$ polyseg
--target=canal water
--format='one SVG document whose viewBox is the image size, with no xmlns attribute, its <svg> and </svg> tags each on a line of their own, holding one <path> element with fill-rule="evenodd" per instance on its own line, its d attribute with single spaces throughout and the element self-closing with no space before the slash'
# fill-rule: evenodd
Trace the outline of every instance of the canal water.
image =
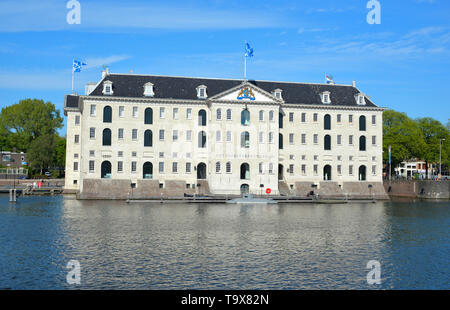
<svg viewBox="0 0 450 310">
<path fill-rule="evenodd" d="M 419 201 L 335 204 L 288 204 L 247 206 L 219 204 L 193 204 L 127 203 L 116 201 L 78 201 L 71 197 L 35 197 L 21 198 L 15 206 L 9 204 L 7 196 L 0 196 L 0 289 L 450 289 L 450 202 Z M 367 263 L 372 260 L 379 261 L 381 269 L 381 285 L 367 283 Z M 68 284 L 66 278 L 69 270 L 66 263 L 76 259 L 80 264 L 80 284 Z"/>
</svg>

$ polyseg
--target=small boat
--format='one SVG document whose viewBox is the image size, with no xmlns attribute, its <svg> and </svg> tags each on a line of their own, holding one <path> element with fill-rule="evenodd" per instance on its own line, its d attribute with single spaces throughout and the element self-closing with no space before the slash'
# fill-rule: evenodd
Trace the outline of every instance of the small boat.
<svg viewBox="0 0 450 310">
<path fill-rule="evenodd" d="M 258 198 L 254 198 L 252 194 L 242 194 L 244 195 L 240 198 L 233 199 L 231 200 L 227 200 L 226 203 L 235 204 L 277 204 L 277 202 L 272 199 Z"/>
</svg>

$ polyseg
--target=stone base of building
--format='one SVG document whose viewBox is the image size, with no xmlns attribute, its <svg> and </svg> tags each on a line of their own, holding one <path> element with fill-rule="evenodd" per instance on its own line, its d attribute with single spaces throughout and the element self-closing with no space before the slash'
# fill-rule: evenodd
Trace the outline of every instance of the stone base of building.
<svg viewBox="0 0 450 310">
<path fill-rule="evenodd" d="M 83 181 L 82 191 L 77 196 L 78 199 L 120 199 L 124 200 L 129 199 L 162 198 L 177 198 L 184 197 L 186 194 L 211 195 L 208 180 L 199 180 L 196 188 L 187 188 L 185 181 L 174 181 L 167 180 L 163 182 L 158 180 L 138 180 L 132 189 L 130 180 L 87 179 Z M 339 199 L 389 199 L 382 182 L 320 182 L 316 183 L 308 182 L 295 182 L 295 189 L 290 189 L 286 186 L 282 186 L 280 190 L 285 196 L 308 197 L 316 195 L 320 198 Z"/>
</svg>

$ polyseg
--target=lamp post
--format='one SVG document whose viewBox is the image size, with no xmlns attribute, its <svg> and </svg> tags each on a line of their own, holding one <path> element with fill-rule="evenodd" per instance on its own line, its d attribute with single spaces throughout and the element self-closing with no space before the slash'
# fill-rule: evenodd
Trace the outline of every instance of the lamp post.
<svg viewBox="0 0 450 310">
<path fill-rule="evenodd" d="M 440 162 L 439 173 L 442 179 L 441 161 L 442 159 L 442 141 L 445 141 L 445 138 L 441 139 L 440 140 Z"/>
</svg>

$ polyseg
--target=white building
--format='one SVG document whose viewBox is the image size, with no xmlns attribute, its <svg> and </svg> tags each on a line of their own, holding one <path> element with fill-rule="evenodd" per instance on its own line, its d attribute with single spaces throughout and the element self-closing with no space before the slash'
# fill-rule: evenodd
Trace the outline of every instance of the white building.
<svg viewBox="0 0 450 310">
<path fill-rule="evenodd" d="M 312 191 L 331 196 L 364 194 L 373 190 L 382 195 L 382 115 L 384 109 L 377 106 L 353 85 L 338 85 L 200 78 L 104 73 L 99 83 L 87 85 L 87 94 L 83 96 L 71 95 L 66 96 L 64 112 L 67 117 L 67 140 L 66 189 L 78 192 L 80 198 L 125 198 L 131 195 L 141 197 L 165 195 L 176 196 L 186 193 L 239 194 L 244 191 L 264 194 L 269 188 L 272 195 L 285 194 L 306 196 Z"/>
</svg>

